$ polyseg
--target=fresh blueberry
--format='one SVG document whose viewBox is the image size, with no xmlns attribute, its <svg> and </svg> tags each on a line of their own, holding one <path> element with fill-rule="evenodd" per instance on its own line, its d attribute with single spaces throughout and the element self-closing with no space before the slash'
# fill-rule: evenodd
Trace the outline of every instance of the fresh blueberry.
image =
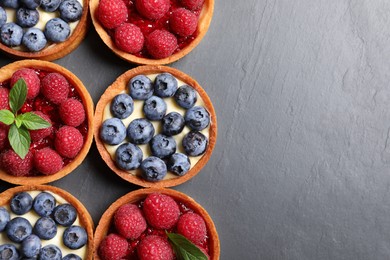
<svg viewBox="0 0 390 260">
<path fill-rule="evenodd" d="M 145 144 L 149 142 L 152 138 L 155 132 L 155 130 L 152 124 L 146 119 L 140 118 L 142 119 L 136 119 L 131 122 L 128 126 L 127 131 L 127 135 L 130 141 L 135 144 Z"/>
<path fill-rule="evenodd" d="M 30 28 L 24 33 L 22 41 L 24 46 L 26 46 L 29 50 L 33 52 L 37 52 L 43 49 L 46 45 L 47 41 L 44 34 L 40 29 L 36 28 Z"/>
<path fill-rule="evenodd" d="M 160 120 L 161 120 L 165 114 L 167 109 L 167 106 L 164 100 L 156 96 L 152 96 L 144 102 L 143 109 L 143 111 L 147 119 L 155 121 Z"/>
<path fill-rule="evenodd" d="M 38 23 L 39 19 L 39 13 L 37 10 L 33 9 L 29 9 L 22 7 L 18 9 L 16 13 L 16 23 L 22 27 L 26 28 L 28 27 L 32 27 Z"/>
<path fill-rule="evenodd" d="M 19 8 L 20 5 L 19 0 L 0 0 L 0 4 L 1 6 L 15 9 Z"/>
<path fill-rule="evenodd" d="M 177 104 L 182 107 L 186 109 L 188 109 L 194 106 L 197 101 L 197 93 L 195 89 L 188 85 L 184 85 L 180 87 L 179 87 L 174 96 L 174 98 Z"/>
<path fill-rule="evenodd" d="M 35 198 L 33 202 L 33 208 L 38 215 L 42 217 L 47 216 L 49 216 L 52 212 L 55 206 L 56 206 L 56 202 L 54 196 L 49 193 L 45 192 L 40 192 Z"/>
<path fill-rule="evenodd" d="M 132 98 L 127 94 L 123 93 L 116 96 L 115 96 L 111 104 L 110 109 L 113 115 L 118 118 L 120 119 L 124 119 L 128 117 L 132 114 L 134 107 L 134 102 Z"/>
<path fill-rule="evenodd" d="M 73 226 L 66 228 L 66 229 L 63 234 L 63 242 L 68 248 L 73 249 L 78 249 L 82 247 L 87 243 L 88 237 L 86 230 L 82 227 L 78 226 Z"/>
<path fill-rule="evenodd" d="M 154 85 L 154 94 L 160 97 L 172 97 L 175 93 L 178 87 L 178 83 L 175 77 L 173 76 L 169 73 L 164 73 L 157 75 Z"/>
<path fill-rule="evenodd" d="M 19 253 L 15 246 L 11 244 L 2 244 L 4 245 L 0 245 L 0 259 L 9 260 L 19 260 L 20 258 Z"/>
<path fill-rule="evenodd" d="M 58 9 L 60 13 L 60 16 L 64 21 L 69 22 L 74 22 L 80 19 L 82 15 L 82 12 L 83 8 L 80 3 L 76 0 L 64 0 L 60 5 Z"/>
<path fill-rule="evenodd" d="M 10 220 L 10 216 L 8 212 L 4 207 L 0 207 L 0 232 L 2 232 L 5 228 L 7 224 Z"/>
<path fill-rule="evenodd" d="M 138 168 L 142 162 L 143 154 L 142 150 L 137 146 L 130 143 L 124 143 L 118 147 L 115 153 L 115 160 L 118 167 L 124 170 L 133 170 Z"/>
<path fill-rule="evenodd" d="M 41 0 L 20 0 L 20 3 L 26 7 L 30 9 L 35 9 L 39 7 L 41 3 Z"/>
<path fill-rule="evenodd" d="M 23 30 L 20 26 L 15 23 L 10 22 L 12 23 L 7 23 L 2 26 L 0 30 L 0 38 L 1 42 L 7 46 L 12 47 L 18 46 L 21 45 L 23 34 Z"/>
<path fill-rule="evenodd" d="M 53 212 L 53 217 L 56 223 L 63 226 L 67 227 L 73 224 L 77 217 L 77 212 L 75 208 L 70 204 L 61 204 L 56 207 Z"/>
<path fill-rule="evenodd" d="M 162 134 L 157 134 L 159 135 L 154 136 L 151 141 L 150 144 L 151 151 L 153 155 L 162 159 L 166 158 L 170 156 L 175 153 L 176 149 L 176 142 L 174 138 L 172 137 L 166 136 Z"/>
<path fill-rule="evenodd" d="M 3 7 L 0 6 L 0 27 L 4 25 L 5 24 L 7 20 L 7 16 L 6 12 Z"/>
<path fill-rule="evenodd" d="M 104 121 L 101 127 L 100 133 L 100 137 L 106 144 L 115 145 L 119 144 L 120 143 L 125 139 L 126 135 L 126 128 L 122 121 L 120 119 L 116 118 L 111 118 Z"/>
<path fill-rule="evenodd" d="M 61 260 L 62 258 L 62 254 L 61 249 L 56 246 L 51 244 L 41 248 L 40 252 L 39 257 L 40 260 Z"/>
<path fill-rule="evenodd" d="M 69 36 L 71 31 L 70 28 L 69 24 L 60 18 L 51 18 L 46 24 L 44 29 L 44 33 L 47 39 L 51 41 L 56 43 L 60 42 L 64 42 Z"/>
<path fill-rule="evenodd" d="M 79 255 L 71 254 L 70 254 L 66 255 L 66 256 L 61 259 L 63 260 L 82 260 L 81 257 L 77 256 Z"/>
<path fill-rule="evenodd" d="M 152 82 L 149 78 L 144 75 L 138 75 L 134 77 L 129 81 L 128 86 L 129 92 L 131 97 L 136 100 L 145 100 L 152 96 L 153 94 L 153 89 Z"/>
<path fill-rule="evenodd" d="M 163 117 L 162 122 L 162 131 L 165 135 L 170 136 L 178 134 L 182 131 L 185 125 L 185 121 L 183 117 L 180 113 L 174 112 L 172 112 Z"/>
<path fill-rule="evenodd" d="M 41 3 L 41 7 L 44 11 L 49 12 L 55 12 L 59 6 L 61 4 L 62 0 L 42 0 Z"/>
<path fill-rule="evenodd" d="M 11 211 L 18 215 L 22 215 L 26 213 L 32 208 L 33 200 L 30 194 L 26 192 L 22 192 L 15 194 L 11 200 L 10 205 Z"/>
<path fill-rule="evenodd" d="M 192 156 L 198 156 L 204 153 L 205 152 L 208 145 L 208 141 L 206 137 L 201 133 L 196 131 L 191 131 L 185 135 L 182 141 L 182 145 L 187 155 Z"/>
<path fill-rule="evenodd" d="M 196 130 L 199 131 L 204 129 L 209 125 L 210 121 L 210 116 L 208 112 L 204 107 L 199 106 L 195 106 L 187 110 L 185 116 L 184 116 L 187 127 L 188 125 L 192 130 Z"/>
<path fill-rule="evenodd" d="M 21 252 L 24 256 L 29 258 L 33 258 L 37 257 L 40 251 L 41 247 L 41 242 L 39 237 L 33 234 L 24 239 L 21 246 Z"/>
<path fill-rule="evenodd" d="M 142 175 L 143 178 L 149 181 L 157 181 L 161 180 L 166 176 L 167 170 L 166 163 L 165 165 L 164 161 L 157 157 L 151 156 L 147 158 L 141 163 Z"/>
<path fill-rule="evenodd" d="M 16 217 L 9 221 L 5 229 L 7 236 L 11 241 L 18 243 L 22 242 L 27 236 L 31 235 L 32 231 L 32 227 L 29 221 L 26 219 L 22 217 Z"/>
<path fill-rule="evenodd" d="M 49 240 L 53 238 L 54 238 L 57 233 L 57 227 L 55 222 L 52 218 L 48 217 L 40 217 L 36 222 L 33 229 L 34 233 L 35 234 L 40 238 L 45 240 Z"/>
<path fill-rule="evenodd" d="M 190 169 L 191 165 L 190 161 L 187 155 L 180 153 L 174 153 L 169 159 L 167 163 L 168 169 L 170 171 L 180 176 L 182 176 L 186 174 Z"/>
</svg>

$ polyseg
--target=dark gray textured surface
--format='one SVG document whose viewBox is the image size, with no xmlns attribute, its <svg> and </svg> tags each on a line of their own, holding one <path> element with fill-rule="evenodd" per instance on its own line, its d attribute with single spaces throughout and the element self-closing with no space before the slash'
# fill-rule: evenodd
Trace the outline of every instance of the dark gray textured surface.
<svg viewBox="0 0 390 260">
<path fill-rule="evenodd" d="M 216 225 L 221 239 L 221 259 L 390 259 L 390 253 L 390 49 L 390 2 L 383 0 L 274 0 L 217 1 L 214 16 L 209 33 L 195 50 L 177 63 L 171 65 L 194 77 L 206 90 L 213 101 L 218 116 L 219 134 L 216 148 L 210 161 L 201 173 L 190 181 L 175 188 L 193 197 L 208 210 Z M 117 198 L 137 188 L 119 179 L 105 166 L 94 144 L 84 163 L 72 174 L 53 184 L 71 192 L 85 204 L 96 223 L 108 205 Z M 92 29 L 87 38 L 75 52 L 56 62 L 74 72 L 85 84 L 96 103 L 105 88 L 124 72 L 133 67 L 110 53 Z M 1 55 L 1 66 L 11 61 Z M 0 183 L 1 190 L 8 188 L 8 184 Z"/>
</svg>

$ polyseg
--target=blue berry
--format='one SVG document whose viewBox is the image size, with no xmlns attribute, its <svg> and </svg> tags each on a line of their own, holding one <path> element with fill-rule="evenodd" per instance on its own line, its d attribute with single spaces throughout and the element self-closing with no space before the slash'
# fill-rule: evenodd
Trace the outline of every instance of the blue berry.
<svg viewBox="0 0 390 260">
<path fill-rule="evenodd" d="M 43 49 L 46 45 L 47 41 L 44 34 L 40 29 L 36 28 L 30 28 L 24 33 L 22 41 L 24 46 L 26 46 L 29 50 L 33 52 L 37 52 Z"/>
<path fill-rule="evenodd" d="M 81 257 L 77 256 L 79 255 L 71 254 L 70 254 L 66 255 L 66 256 L 61 259 L 63 260 L 82 260 Z"/>
<path fill-rule="evenodd" d="M 11 211 L 18 215 L 22 215 L 28 212 L 32 207 L 33 200 L 30 194 L 26 192 L 22 192 L 15 194 L 11 200 L 10 205 Z"/>
<path fill-rule="evenodd" d="M 61 260 L 62 258 L 62 254 L 61 249 L 56 246 L 51 244 L 41 248 L 40 252 L 39 257 L 40 260 Z"/>
<path fill-rule="evenodd" d="M 41 0 L 20 0 L 20 3 L 26 7 L 30 9 L 35 9 L 39 7 L 41 3 Z"/>
<path fill-rule="evenodd" d="M 20 5 L 19 0 L 0 0 L 0 5 L 4 7 L 7 7 L 15 9 L 19 8 Z"/>
<path fill-rule="evenodd" d="M 76 219 L 77 217 L 77 212 L 75 208 L 70 204 L 61 204 L 56 207 L 53 212 L 53 217 L 56 223 L 63 226 L 67 227 L 72 225 Z"/>
<path fill-rule="evenodd" d="M 169 73 L 164 73 L 157 75 L 154 85 L 154 94 L 160 97 L 172 97 L 175 93 L 178 87 L 178 83 L 176 78 L 174 77 Z"/>
<path fill-rule="evenodd" d="M 143 155 L 142 150 L 137 146 L 130 143 L 124 143 L 118 147 L 115 153 L 115 160 L 118 167 L 124 170 L 132 170 L 137 169 L 140 165 L 142 161 Z"/>
<path fill-rule="evenodd" d="M 126 135 L 126 128 L 122 121 L 120 119 L 116 118 L 111 118 L 104 121 L 101 127 L 100 133 L 100 137 L 106 144 L 115 145 L 119 144 L 120 143 L 125 139 Z"/>
<path fill-rule="evenodd" d="M 180 176 L 182 176 L 186 174 L 190 169 L 191 165 L 190 161 L 187 155 L 180 153 L 174 153 L 169 159 L 167 163 L 168 169 L 170 171 Z"/>
<path fill-rule="evenodd" d="M 8 238 L 12 241 L 18 243 L 22 242 L 27 236 L 31 235 L 32 231 L 32 227 L 28 220 L 22 217 L 16 217 L 9 221 L 5 229 Z"/>
<path fill-rule="evenodd" d="M 33 234 L 24 239 L 21 246 L 21 252 L 24 256 L 29 258 L 33 258 L 37 257 L 40 251 L 41 247 L 41 242 L 39 237 Z"/>
<path fill-rule="evenodd" d="M 0 259 L 9 260 L 19 260 L 20 258 L 19 252 L 18 251 L 14 245 L 10 244 L 2 244 L 4 245 L 0 245 Z"/>
<path fill-rule="evenodd" d="M 172 112 L 163 117 L 162 122 L 162 131 L 165 135 L 170 136 L 175 135 L 181 133 L 185 125 L 185 121 L 183 117 L 180 113 L 174 112 Z"/>
<path fill-rule="evenodd" d="M 3 7 L 0 6 L 0 27 L 4 25 L 5 24 L 7 20 L 7 16 L 6 12 Z"/>
<path fill-rule="evenodd" d="M 152 124 L 146 119 L 140 118 L 141 119 L 136 119 L 132 121 L 129 125 L 127 129 L 127 135 L 130 141 L 135 144 L 145 144 L 149 142 L 152 138 L 155 132 L 155 130 Z"/>
<path fill-rule="evenodd" d="M 29 9 L 21 7 L 21 8 L 18 9 L 16 13 L 16 23 L 22 27 L 26 28 L 27 27 L 32 27 L 38 23 L 39 19 L 39 13 L 37 10 L 33 9 Z"/>
<path fill-rule="evenodd" d="M 41 3 L 41 7 L 44 11 L 49 12 L 55 12 L 59 6 L 61 4 L 62 0 L 42 0 Z"/>
<path fill-rule="evenodd" d="M 180 87 L 179 87 L 174 96 L 174 98 L 177 104 L 181 107 L 188 109 L 194 106 L 197 101 L 197 93 L 195 89 L 188 85 L 184 85 Z"/>
<path fill-rule="evenodd" d="M 182 144 L 185 151 L 187 155 L 192 156 L 198 156 L 204 153 L 205 152 L 208 145 L 208 141 L 206 137 L 201 133 L 196 131 L 191 131 L 185 135 L 182 141 Z"/>
<path fill-rule="evenodd" d="M 44 29 L 44 33 L 47 39 L 51 41 L 56 43 L 60 42 L 64 42 L 70 35 L 71 30 L 70 29 L 70 25 L 60 18 L 54 18 L 49 20 L 46 24 Z"/>
<path fill-rule="evenodd" d="M 5 228 L 7 224 L 10 220 L 10 216 L 8 212 L 4 207 L 0 207 L 0 232 L 2 232 Z"/>
<path fill-rule="evenodd" d="M 153 155 L 162 159 L 166 158 L 170 156 L 175 153 L 176 149 L 176 142 L 174 138 L 172 137 L 166 136 L 162 134 L 157 134 L 159 135 L 154 136 L 151 141 L 150 144 L 151 151 Z"/>
<path fill-rule="evenodd" d="M 111 113 L 116 117 L 120 119 L 124 119 L 128 117 L 132 114 L 134 107 L 134 102 L 132 98 L 127 94 L 123 93 L 114 97 L 110 107 Z"/>
<path fill-rule="evenodd" d="M 9 47 L 13 47 L 21 45 L 23 34 L 23 30 L 20 26 L 15 23 L 10 22 L 12 23 L 7 23 L 2 26 L 0 30 L 1 39 L 0 37 L 0 39 L 2 43 Z"/>
<path fill-rule="evenodd" d="M 83 8 L 80 3 L 76 0 L 64 0 L 60 5 L 58 9 L 60 13 L 60 16 L 64 21 L 69 22 L 74 22 L 80 19 L 82 15 L 82 12 Z"/>
<path fill-rule="evenodd" d="M 145 100 L 152 96 L 153 94 L 153 89 L 152 82 L 149 78 L 144 75 L 138 75 L 134 77 L 129 81 L 128 86 L 129 92 L 131 97 L 136 100 Z"/>
<path fill-rule="evenodd" d="M 63 242 L 68 248 L 73 249 L 78 249 L 82 247 L 87 243 L 88 237 L 86 230 L 82 227 L 78 226 L 71 226 L 66 229 L 63 234 Z"/>
<path fill-rule="evenodd" d="M 56 206 L 56 202 L 54 196 L 49 193 L 46 192 L 42 192 L 36 196 L 33 202 L 33 208 L 38 215 L 42 217 L 47 216 L 49 216 L 52 212 L 55 206 Z"/>
<path fill-rule="evenodd" d="M 184 116 L 187 127 L 188 125 L 192 130 L 196 130 L 199 131 L 204 129 L 209 125 L 210 121 L 210 116 L 207 110 L 203 107 L 199 106 L 195 106 L 187 110 L 185 116 Z"/>
<path fill-rule="evenodd" d="M 141 173 L 143 178 L 149 181 L 157 181 L 161 180 L 166 176 L 167 170 L 166 163 L 165 165 L 164 161 L 157 157 L 151 156 L 147 158 L 141 163 L 141 167 L 142 171 Z"/>
<path fill-rule="evenodd" d="M 34 233 L 35 234 L 40 238 L 45 240 L 49 240 L 53 238 L 54 238 L 57 233 L 57 227 L 55 222 L 52 218 L 48 217 L 40 217 L 36 222 L 33 229 Z"/>
<path fill-rule="evenodd" d="M 165 114 L 167 109 L 167 106 L 164 100 L 156 96 L 152 96 L 144 102 L 143 109 L 143 111 L 147 119 L 155 121 L 160 120 L 161 120 Z"/>
</svg>

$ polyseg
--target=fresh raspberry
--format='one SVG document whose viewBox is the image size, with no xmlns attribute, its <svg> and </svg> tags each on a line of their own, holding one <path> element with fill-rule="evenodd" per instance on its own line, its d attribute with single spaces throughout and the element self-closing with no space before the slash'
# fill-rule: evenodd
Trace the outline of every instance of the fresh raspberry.
<svg viewBox="0 0 390 260">
<path fill-rule="evenodd" d="M 169 20 L 171 31 L 178 35 L 185 37 L 192 35 L 196 30 L 198 21 L 198 19 L 196 15 L 190 11 L 184 8 L 179 8 L 174 11 L 170 17 L 170 20 Z"/>
<path fill-rule="evenodd" d="M 40 172 L 45 175 L 50 175 L 56 173 L 61 170 L 63 166 L 63 162 L 61 157 L 57 152 L 52 149 L 48 147 L 46 147 L 34 153 L 34 165 L 36 169 Z"/>
<path fill-rule="evenodd" d="M 108 29 L 113 29 L 119 26 L 127 20 L 128 14 L 127 8 L 123 0 L 102 0 L 99 2 L 97 14 L 98 19 L 103 26 Z"/>
<path fill-rule="evenodd" d="M 133 24 L 129 23 L 124 23 L 115 30 L 114 38 L 116 46 L 123 51 L 130 53 L 136 53 L 141 51 L 143 47 L 144 43 L 144 37 L 139 27 Z"/>
<path fill-rule="evenodd" d="M 188 212 L 180 216 L 179 220 L 177 224 L 177 232 L 185 237 L 195 244 L 199 245 L 206 239 L 207 231 L 205 222 L 201 216 L 195 213 Z"/>
<path fill-rule="evenodd" d="M 8 110 L 10 109 L 9 104 L 9 90 L 6 88 L 0 87 L 0 110 L 3 109 L 8 109 Z"/>
<path fill-rule="evenodd" d="M 181 4 L 186 8 L 193 11 L 195 10 L 199 10 L 202 6 L 204 2 L 204 0 L 181 0 Z"/>
<path fill-rule="evenodd" d="M 146 18 L 148 19 L 155 20 L 162 18 L 168 11 L 170 7 L 170 0 L 136 0 L 136 8 L 138 12 Z"/>
<path fill-rule="evenodd" d="M 169 229 L 173 227 L 177 222 L 179 218 L 180 212 L 178 205 L 172 197 L 162 194 L 156 193 L 152 193 L 147 196 L 144 202 L 143 207 L 143 211 L 145 215 L 146 219 L 149 224 L 155 228 L 160 229 Z"/>
<path fill-rule="evenodd" d="M 204 253 L 208 260 L 210 259 L 210 257 L 207 252 L 206 249 L 202 248 L 204 247 L 196 246 Z"/>
<path fill-rule="evenodd" d="M 37 141 L 41 140 L 45 138 L 51 134 L 53 130 L 53 128 L 51 125 L 50 127 L 37 130 L 30 130 L 30 136 L 32 141 Z M 52 124 L 52 122 L 49 117 L 49 116 L 40 111 L 33 111 L 33 113 L 39 116 L 47 121 L 51 124 Z"/>
<path fill-rule="evenodd" d="M 55 104 L 59 104 L 67 99 L 69 91 L 69 84 L 65 77 L 58 73 L 48 73 L 42 80 L 42 92 L 43 94 L 47 99 Z"/>
<path fill-rule="evenodd" d="M 0 123 L 0 150 L 4 150 L 4 149 L 8 143 L 8 134 L 9 126 L 6 125 L 2 123 Z"/>
<path fill-rule="evenodd" d="M 136 239 L 146 230 L 147 226 L 146 222 L 144 218 L 140 209 L 136 205 L 132 204 L 125 204 L 118 209 L 115 213 L 114 218 L 114 222 L 116 229 L 120 235 L 128 239 Z"/>
<path fill-rule="evenodd" d="M 127 240 L 118 235 L 114 234 L 110 234 L 103 239 L 99 246 L 99 256 L 104 260 L 116 260 L 121 259 L 126 256 L 128 245 Z"/>
<path fill-rule="evenodd" d="M 83 137 L 80 132 L 76 128 L 69 126 L 63 126 L 57 131 L 55 139 L 55 148 L 60 155 L 64 157 L 71 158 L 73 158 L 77 156 L 83 145 Z"/>
<path fill-rule="evenodd" d="M 66 125 L 76 127 L 80 125 L 85 119 L 85 110 L 83 104 L 79 101 L 75 99 L 71 98 L 61 103 L 61 104 L 59 108 L 59 112 L 61 119 Z"/>
<path fill-rule="evenodd" d="M 178 46 L 177 39 L 173 34 L 167 31 L 163 30 L 156 30 L 149 34 L 149 35 L 146 40 L 146 44 L 145 45 L 147 50 L 152 57 L 158 59 L 166 58 L 172 54 Z"/>
<path fill-rule="evenodd" d="M 33 167 L 33 154 L 29 151 L 25 157 L 26 158 L 22 159 L 11 149 L 8 150 L 1 154 L 0 159 L 1 166 L 3 170 L 4 170 L 9 174 L 15 176 L 28 176 Z"/>
<path fill-rule="evenodd" d="M 171 246 L 168 241 L 164 238 L 160 236 L 154 235 L 150 235 L 143 238 L 137 248 L 137 253 L 140 260 L 169 260 L 174 259 L 174 254 Z"/>
<path fill-rule="evenodd" d="M 40 80 L 38 76 L 33 69 L 24 68 L 14 72 L 11 78 L 10 85 L 12 86 L 21 78 L 23 78 L 26 83 L 28 92 L 27 93 L 27 99 L 32 99 L 36 97 L 39 93 L 40 89 Z"/>
</svg>

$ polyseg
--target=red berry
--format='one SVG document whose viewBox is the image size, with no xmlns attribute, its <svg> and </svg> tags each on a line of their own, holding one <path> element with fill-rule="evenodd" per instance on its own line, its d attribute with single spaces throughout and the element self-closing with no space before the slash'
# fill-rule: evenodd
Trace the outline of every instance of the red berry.
<svg viewBox="0 0 390 260">
<path fill-rule="evenodd" d="M 37 130 L 30 130 L 30 136 L 32 141 L 38 141 L 45 138 L 51 134 L 53 130 L 52 126 L 50 126 L 50 127 Z M 40 111 L 33 111 L 33 113 L 39 116 L 47 121 L 51 124 L 52 124 L 52 122 L 49 117 L 49 116 Z"/>
<path fill-rule="evenodd" d="M 23 78 L 26 83 L 28 92 L 27 93 L 27 99 L 32 99 L 36 97 L 39 93 L 40 89 L 40 80 L 38 76 L 33 69 L 24 68 L 19 70 L 18 70 L 13 74 L 11 78 L 10 85 L 12 86 L 21 78 Z"/>
<path fill-rule="evenodd" d="M 143 47 L 144 43 L 144 37 L 139 27 L 133 24 L 128 23 L 124 23 L 115 30 L 114 38 L 116 46 L 123 51 L 130 53 L 136 53 L 141 51 Z"/>
<path fill-rule="evenodd" d="M 61 119 L 66 125 L 76 127 L 83 123 L 85 119 L 85 112 L 83 104 L 79 101 L 75 99 L 70 98 L 63 102 L 61 104 L 59 108 L 59 112 Z"/>
<path fill-rule="evenodd" d="M 114 218 L 114 222 L 116 229 L 120 235 L 128 239 L 136 239 L 146 230 L 147 226 L 146 222 L 144 218 L 140 209 L 136 205 L 132 204 L 125 204 L 118 209 L 115 213 Z"/>
<path fill-rule="evenodd" d="M 204 253 L 208 260 L 210 259 L 210 257 L 207 252 L 206 249 L 202 248 L 204 247 L 196 246 Z"/>
<path fill-rule="evenodd" d="M 196 10 L 200 9 L 202 6 L 204 2 L 204 0 L 181 0 L 181 4 L 186 8 L 193 11 Z"/>
<path fill-rule="evenodd" d="M 122 0 L 102 0 L 99 2 L 97 14 L 98 19 L 103 26 L 108 29 L 113 29 L 119 26 L 127 20 L 128 14 L 127 8 L 125 4 Z"/>
<path fill-rule="evenodd" d="M 55 148 L 60 155 L 64 157 L 71 158 L 73 158 L 77 156 L 83 145 L 83 137 L 81 133 L 76 128 L 69 126 L 63 126 L 57 131 L 55 139 Z"/>
<path fill-rule="evenodd" d="M 136 0 L 136 8 L 138 12 L 146 18 L 148 19 L 155 20 L 162 18 L 168 11 L 170 7 L 170 1 L 168 0 Z"/>
<path fill-rule="evenodd" d="M 168 241 L 164 238 L 160 236 L 154 235 L 151 235 L 147 236 L 143 239 L 142 240 L 138 246 L 137 250 L 138 256 L 140 260 L 169 260 L 174 259 L 174 254 L 171 246 Z"/>
<path fill-rule="evenodd" d="M 153 227 L 159 229 L 169 229 L 173 227 L 177 222 L 179 218 L 180 212 L 178 205 L 172 197 L 162 194 L 156 193 L 152 193 L 147 196 L 144 202 L 143 206 L 143 210 L 146 219 L 149 224 Z"/>
<path fill-rule="evenodd" d="M 177 225 L 177 232 L 185 237 L 195 244 L 199 245 L 205 240 L 207 235 L 207 231 L 205 222 L 201 216 L 195 213 L 187 212 L 189 213 L 184 214 L 180 217 L 178 222 Z"/>
<path fill-rule="evenodd" d="M 0 123 L 0 150 L 3 150 L 6 146 L 8 143 L 8 134 L 9 126 L 6 125 L 2 123 Z"/>
<path fill-rule="evenodd" d="M 153 58 L 160 59 L 165 58 L 169 56 L 174 52 L 178 45 L 177 40 L 177 38 L 171 33 L 167 31 L 163 30 L 156 30 L 149 34 L 147 38 L 146 43 L 146 48 L 148 52 Z"/>
<path fill-rule="evenodd" d="M 50 175 L 56 173 L 61 170 L 63 166 L 63 162 L 61 157 L 57 152 L 52 149 L 48 147 L 46 147 L 34 153 L 34 165 L 36 169 L 40 172 L 45 175 Z"/>
<path fill-rule="evenodd" d="M 4 170 L 9 174 L 15 176 L 28 176 L 33 167 L 33 154 L 29 151 L 25 157 L 26 158 L 22 159 L 11 149 L 8 150 L 1 154 L 0 159 L 1 166 L 3 170 Z"/>
<path fill-rule="evenodd" d="M 6 88 L 0 87 L 0 110 L 3 109 L 8 109 L 8 110 L 10 109 L 9 104 L 9 90 Z"/>
<path fill-rule="evenodd" d="M 99 256 L 104 260 L 117 260 L 122 258 L 126 256 L 128 245 L 127 241 L 123 238 L 118 235 L 114 234 L 109 235 L 103 239 L 99 246 Z"/>
<path fill-rule="evenodd" d="M 69 91 L 69 84 L 66 78 L 60 74 L 58 73 L 48 73 L 42 80 L 42 92 L 43 94 L 47 99 L 55 104 L 59 104 L 67 99 Z"/>
<path fill-rule="evenodd" d="M 178 35 L 185 37 L 192 35 L 196 30 L 198 21 L 198 19 L 196 15 L 190 11 L 184 8 L 179 8 L 174 11 L 170 17 L 170 27 L 172 31 L 173 32 Z"/>
</svg>

